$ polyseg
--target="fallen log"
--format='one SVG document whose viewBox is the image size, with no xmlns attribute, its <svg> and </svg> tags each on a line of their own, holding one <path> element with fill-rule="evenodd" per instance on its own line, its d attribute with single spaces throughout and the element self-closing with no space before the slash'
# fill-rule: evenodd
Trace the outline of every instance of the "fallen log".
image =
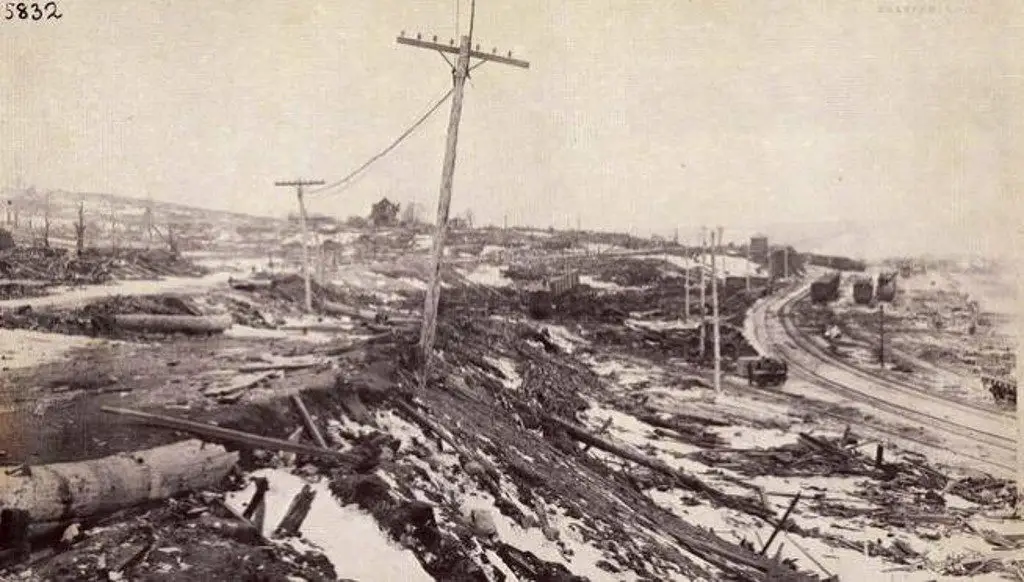
<svg viewBox="0 0 1024 582">
<path fill-rule="evenodd" d="M 101 407 L 102 412 L 128 417 L 155 426 L 188 432 L 197 436 L 239 444 L 248 448 L 283 451 L 314 456 L 346 463 L 346 456 L 339 451 L 268 437 L 169 416 L 113 407 Z"/>
<path fill-rule="evenodd" d="M 170 315 L 136 314 L 119 314 L 113 316 L 112 320 L 114 325 L 124 330 L 155 333 L 181 333 L 195 335 L 221 333 L 231 327 L 234 321 L 228 316 L 204 316 Z"/>
<path fill-rule="evenodd" d="M 771 511 L 752 500 L 723 493 L 705 483 L 696 477 L 675 469 L 662 462 L 639 453 L 628 450 L 590 433 L 573 423 L 545 413 L 544 417 L 550 422 L 566 431 L 569 435 L 577 440 L 668 476 L 684 487 L 704 495 L 710 499 L 721 504 L 764 519 L 774 524 L 774 516 Z"/>
<path fill-rule="evenodd" d="M 377 318 L 377 312 L 367 309 L 361 309 L 325 300 L 321 302 L 322 311 L 330 315 L 337 315 L 366 320 L 374 322 Z"/>
<path fill-rule="evenodd" d="M 326 362 L 318 361 L 312 362 L 284 362 L 246 365 L 238 367 L 238 371 L 242 373 L 248 373 L 272 371 L 280 371 L 297 370 L 311 368 L 328 364 Z"/>
<path fill-rule="evenodd" d="M 5 475 L 0 481 L 0 507 L 26 510 L 34 522 L 58 522 L 71 519 L 91 517 L 155 500 L 171 497 L 190 490 L 209 488 L 218 484 L 238 461 L 238 454 L 226 451 L 223 447 L 206 445 L 198 440 L 190 440 L 135 453 L 124 453 L 95 460 L 34 466 L 28 474 Z"/>
<path fill-rule="evenodd" d="M 273 282 L 270 280 L 238 279 L 229 278 L 229 283 L 230 287 L 237 290 L 250 291 L 269 289 L 273 286 Z"/>
</svg>

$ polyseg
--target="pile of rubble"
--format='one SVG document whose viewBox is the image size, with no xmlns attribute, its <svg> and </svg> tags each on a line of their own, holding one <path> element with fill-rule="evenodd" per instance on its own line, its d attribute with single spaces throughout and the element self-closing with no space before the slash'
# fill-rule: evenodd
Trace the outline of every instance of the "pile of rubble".
<svg viewBox="0 0 1024 582">
<path fill-rule="evenodd" d="M 601 262 L 594 271 L 595 279 L 616 284 L 625 287 L 643 287 L 663 284 L 682 277 L 679 268 L 661 259 L 643 259 L 624 258 L 616 260 Z"/>
<path fill-rule="evenodd" d="M 191 262 L 166 251 L 133 249 L 115 252 L 111 252 L 88 249 L 80 256 L 66 249 L 31 247 L 25 247 L 0 251 L 0 279 L 44 281 L 55 284 L 100 284 L 115 279 L 146 279 L 164 276 L 197 276 L 205 274 L 205 270 Z"/>
<path fill-rule="evenodd" d="M 46 580 L 56 582 L 69 582 L 81 580 L 134 580 L 164 578 L 187 581 L 259 579 L 264 580 L 300 579 L 315 582 L 337 581 L 334 568 L 322 554 L 298 550 L 287 544 L 274 544 L 260 531 L 261 527 L 226 506 L 223 493 L 201 492 L 166 501 L 155 507 L 130 509 L 89 524 L 75 523 L 67 527 L 51 547 L 35 553 L 8 573 L 6 580 Z M 31 549 L 23 546 L 17 552 L 28 553 Z M 18 557 L 9 553 L 6 557 L 10 561 Z"/>
</svg>

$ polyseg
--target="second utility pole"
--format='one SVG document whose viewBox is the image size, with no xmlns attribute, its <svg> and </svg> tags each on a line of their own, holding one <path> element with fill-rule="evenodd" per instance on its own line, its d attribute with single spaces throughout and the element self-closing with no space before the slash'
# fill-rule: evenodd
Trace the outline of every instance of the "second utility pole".
<svg viewBox="0 0 1024 582">
<path fill-rule="evenodd" d="M 299 179 L 292 181 L 281 181 L 275 182 L 275 186 L 296 187 L 298 201 L 300 213 L 300 226 L 302 234 L 302 247 L 304 288 L 305 294 L 304 301 L 306 313 L 312 313 L 312 307 L 309 256 L 307 234 L 307 221 L 303 190 L 304 186 L 322 185 L 326 183 L 322 180 L 305 180 Z"/>
<path fill-rule="evenodd" d="M 452 73 L 454 86 L 446 144 L 432 252 L 430 280 L 426 293 L 424 308 L 424 316 L 419 345 L 423 353 L 423 373 L 420 379 L 420 388 L 425 387 L 435 339 L 441 280 L 440 271 L 451 201 L 460 120 L 462 111 L 464 87 L 469 74 L 471 57 L 487 61 L 492 61 L 528 69 L 529 63 L 509 57 L 499 56 L 494 50 L 490 54 L 472 50 L 471 36 L 461 36 L 459 47 L 437 43 L 435 36 L 432 42 L 421 40 L 418 34 L 416 39 L 406 38 L 403 33 L 396 41 L 401 44 L 435 50 L 441 53 L 457 53 L 457 59 Z"/>
</svg>

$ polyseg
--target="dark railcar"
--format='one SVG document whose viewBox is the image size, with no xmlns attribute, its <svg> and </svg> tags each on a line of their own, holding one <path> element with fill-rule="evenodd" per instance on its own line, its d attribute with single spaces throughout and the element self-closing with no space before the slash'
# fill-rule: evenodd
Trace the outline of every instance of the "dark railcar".
<svg viewBox="0 0 1024 582">
<path fill-rule="evenodd" d="M 876 296 L 879 301 L 892 302 L 896 293 L 896 278 L 897 276 L 895 272 L 886 272 L 879 274 L 877 281 Z"/>
<path fill-rule="evenodd" d="M 871 302 L 874 295 L 874 284 L 873 279 L 861 277 L 854 281 L 853 286 L 853 296 L 855 303 L 863 305 Z"/>
<path fill-rule="evenodd" d="M 811 288 L 811 297 L 813 302 L 818 303 L 825 303 L 837 300 L 839 293 L 840 275 L 837 271 L 823 276 L 812 283 Z"/>
</svg>

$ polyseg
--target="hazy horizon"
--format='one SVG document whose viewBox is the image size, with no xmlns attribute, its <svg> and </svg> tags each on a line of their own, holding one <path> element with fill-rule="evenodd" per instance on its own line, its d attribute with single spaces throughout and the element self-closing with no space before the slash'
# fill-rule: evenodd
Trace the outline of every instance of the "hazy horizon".
<svg viewBox="0 0 1024 582">
<path fill-rule="evenodd" d="M 658 3 L 525 1 L 509 5 L 478 0 L 474 34 L 484 51 L 494 47 L 532 62 L 529 71 L 488 64 L 475 71 L 466 92 L 452 215 L 471 208 L 478 222 L 596 229 L 691 238 L 700 225 L 723 225 L 729 233 L 768 231 L 769 237 L 818 237 L 813 244 L 857 256 L 933 253 L 1015 254 L 1020 191 L 1013 138 L 1019 123 L 1011 90 L 1019 84 L 1018 13 L 1013 2 L 940 3 L 936 14 L 887 14 L 877 2 Z M 265 1 L 232 4 L 80 2 L 61 2 L 65 17 L 57 24 L 7 26 L 1 44 L 0 185 L 100 192 L 281 217 L 295 210 L 294 191 L 273 186 L 273 181 L 298 177 L 337 180 L 386 146 L 450 86 L 449 66 L 436 54 L 395 44 L 399 32 L 437 34 L 443 42 L 467 31 L 469 1 L 444 0 L 410 3 L 357 0 L 342 6 Z M 310 197 L 310 211 L 341 216 L 363 213 L 380 196 L 419 203 L 434 216 L 448 110 L 446 104 L 403 144 L 342 193 Z M 777 226 L 838 223 L 859 225 L 841 233 L 769 232 Z"/>
</svg>

